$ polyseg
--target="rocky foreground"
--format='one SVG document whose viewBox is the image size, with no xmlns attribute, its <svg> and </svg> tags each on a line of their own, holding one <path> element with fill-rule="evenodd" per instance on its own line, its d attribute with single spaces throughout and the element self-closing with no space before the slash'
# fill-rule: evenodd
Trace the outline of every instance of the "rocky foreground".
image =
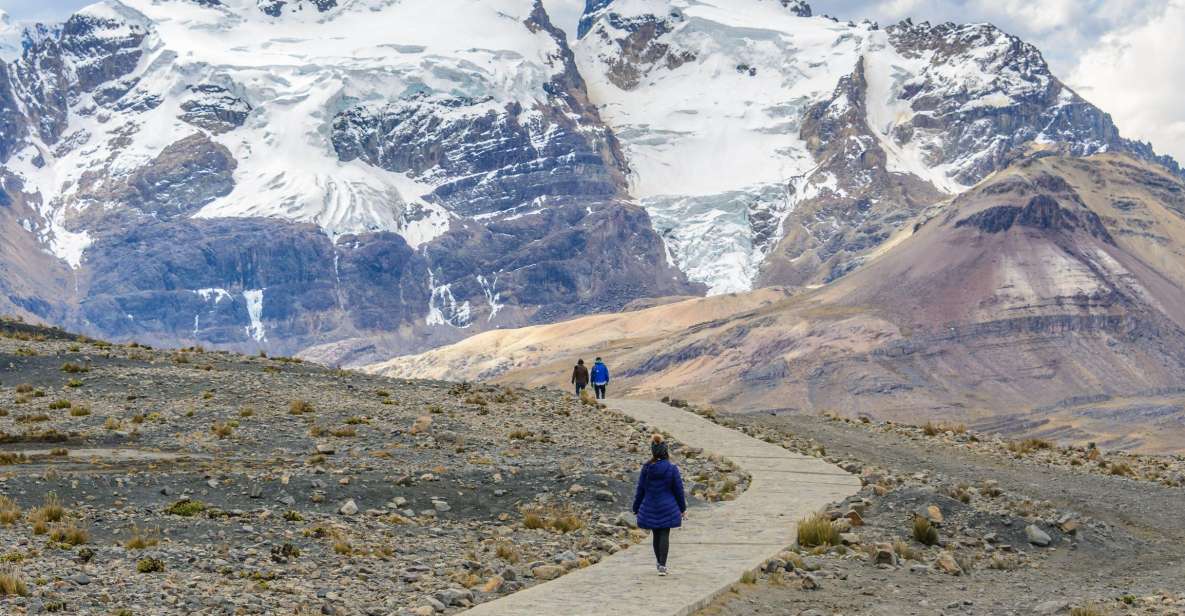
<svg viewBox="0 0 1185 616">
<path fill-rule="evenodd" d="M 799 540 L 699 616 L 750 616 L 779 613 L 798 616 L 983 614 L 988 615 L 1063 614 L 1086 616 L 1129 614 L 1185 615 L 1185 524 L 1179 516 L 1185 505 L 1185 456 L 1142 456 L 1090 447 L 1064 447 L 1038 439 L 1014 440 L 970 432 L 960 424 L 911 425 L 840 417 L 777 413 L 718 415 L 709 409 L 691 409 L 763 440 L 825 459 L 861 476 L 865 487 L 856 495 L 800 525 Z"/>
<path fill-rule="evenodd" d="M 645 444 L 650 428 L 559 392 L 422 381 L 400 381 L 314 367 L 286 358 L 115 345 L 12 322 L 0 323 L 0 606 L 4 614 L 200 614 L 297 613 L 391 615 L 451 613 L 586 566 L 644 537 L 628 515 L 636 468 L 648 455 Z M 745 475 L 675 443 L 696 502 L 727 499 L 745 488 Z"/>
</svg>

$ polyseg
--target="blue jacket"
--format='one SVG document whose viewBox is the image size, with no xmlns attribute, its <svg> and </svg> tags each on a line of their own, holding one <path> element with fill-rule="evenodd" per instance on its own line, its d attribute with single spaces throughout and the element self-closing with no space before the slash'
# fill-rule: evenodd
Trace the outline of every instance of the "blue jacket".
<svg viewBox="0 0 1185 616">
<path fill-rule="evenodd" d="M 633 504 L 633 511 L 636 515 L 639 528 L 647 529 L 666 528 L 673 528 L 681 526 L 682 513 L 687 509 L 683 484 L 678 467 L 666 460 L 660 460 L 652 464 L 648 463 L 642 467 Z"/>
<path fill-rule="evenodd" d="M 595 385 L 604 385 L 609 383 L 609 372 L 607 366 L 598 360 L 594 365 L 591 372 L 591 382 Z"/>
</svg>

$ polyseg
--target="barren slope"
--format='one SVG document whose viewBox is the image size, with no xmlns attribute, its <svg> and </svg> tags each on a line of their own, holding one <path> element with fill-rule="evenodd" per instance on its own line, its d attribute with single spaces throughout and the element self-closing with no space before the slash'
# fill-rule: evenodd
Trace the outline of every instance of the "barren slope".
<svg viewBox="0 0 1185 616">
<path fill-rule="evenodd" d="M 1099 440 L 1114 446 L 1153 450 L 1172 449 L 1185 429 L 1185 409 L 1176 388 L 1185 374 L 1185 267 L 1185 185 L 1157 168 L 1120 156 L 1106 155 L 1083 159 L 1036 155 L 996 175 L 917 223 L 914 231 L 857 272 L 811 293 L 764 302 L 737 300 L 736 313 L 705 315 L 691 327 L 679 328 L 675 313 L 720 305 L 695 302 L 658 307 L 629 317 L 667 326 L 631 335 L 607 326 L 627 317 L 611 315 L 501 336 L 532 340 L 508 365 L 474 371 L 470 354 L 500 351 L 476 337 L 465 348 L 449 348 L 380 366 L 393 374 L 417 374 L 469 378 L 500 372 L 501 379 L 519 382 L 564 382 L 564 368 L 578 350 L 608 355 L 622 385 L 641 395 L 680 394 L 735 408 L 836 409 L 900 419 L 955 418 L 1007 433 L 1038 433 L 1067 440 Z M 573 332 L 581 332 L 579 339 L 554 342 Z"/>
</svg>

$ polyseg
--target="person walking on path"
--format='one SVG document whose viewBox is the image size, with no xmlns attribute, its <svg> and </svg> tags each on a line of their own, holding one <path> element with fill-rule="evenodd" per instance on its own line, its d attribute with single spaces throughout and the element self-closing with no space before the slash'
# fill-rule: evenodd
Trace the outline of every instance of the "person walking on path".
<svg viewBox="0 0 1185 616">
<path fill-rule="evenodd" d="M 637 518 L 637 527 L 651 530 L 653 547 L 657 563 L 658 576 L 666 576 L 668 572 L 667 565 L 671 529 L 680 527 L 687 510 L 683 483 L 678 467 L 669 461 L 669 450 L 660 433 L 652 436 L 651 448 L 652 458 L 641 469 L 632 509 Z"/>
<path fill-rule="evenodd" d="M 589 371 L 585 365 L 583 359 L 578 359 L 577 363 L 574 368 L 571 377 L 571 382 L 575 387 L 575 394 L 579 397 L 582 391 L 586 388 L 590 381 Z"/>
<path fill-rule="evenodd" d="M 606 388 L 609 382 L 609 372 L 607 366 L 603 363 L 602 358 L 597 357 L 591 372 L 591 381 L 593 385 L 596 399 L 601 400 L 606 399 Z"/>
</svg>

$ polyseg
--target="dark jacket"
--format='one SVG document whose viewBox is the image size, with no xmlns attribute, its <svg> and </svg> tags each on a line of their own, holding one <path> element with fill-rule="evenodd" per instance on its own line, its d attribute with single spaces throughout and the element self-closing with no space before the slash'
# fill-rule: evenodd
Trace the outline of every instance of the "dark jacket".
<svg viewBox="0 0 1185 616">
<path fill-rule="evenodd" d="M 604 385 L 609 383 L 609 372 L 607 366 L 598 360 L 594 365 L 591 374 L 591 380 L 594 385 Z"/>
<path fill-rule="evenodd" d="M 660 460 L 653 463 L 647 463 L 642 467 L 633 504 L 633 511 L 636 515 L 639 528 L 647 529 L 666 528 L 673 528 L 681 526 L 682 513 L 687 509 L 682 479 L 678 467 L 666 460 Z"/>
<path fill-rule="evenodd" d="M 574 367 L 571 379 L 571 383 L 579 385 L 587 385 L 590 379 L 589 372 L 586 366 L 579 364 Z"/>
</svg>

